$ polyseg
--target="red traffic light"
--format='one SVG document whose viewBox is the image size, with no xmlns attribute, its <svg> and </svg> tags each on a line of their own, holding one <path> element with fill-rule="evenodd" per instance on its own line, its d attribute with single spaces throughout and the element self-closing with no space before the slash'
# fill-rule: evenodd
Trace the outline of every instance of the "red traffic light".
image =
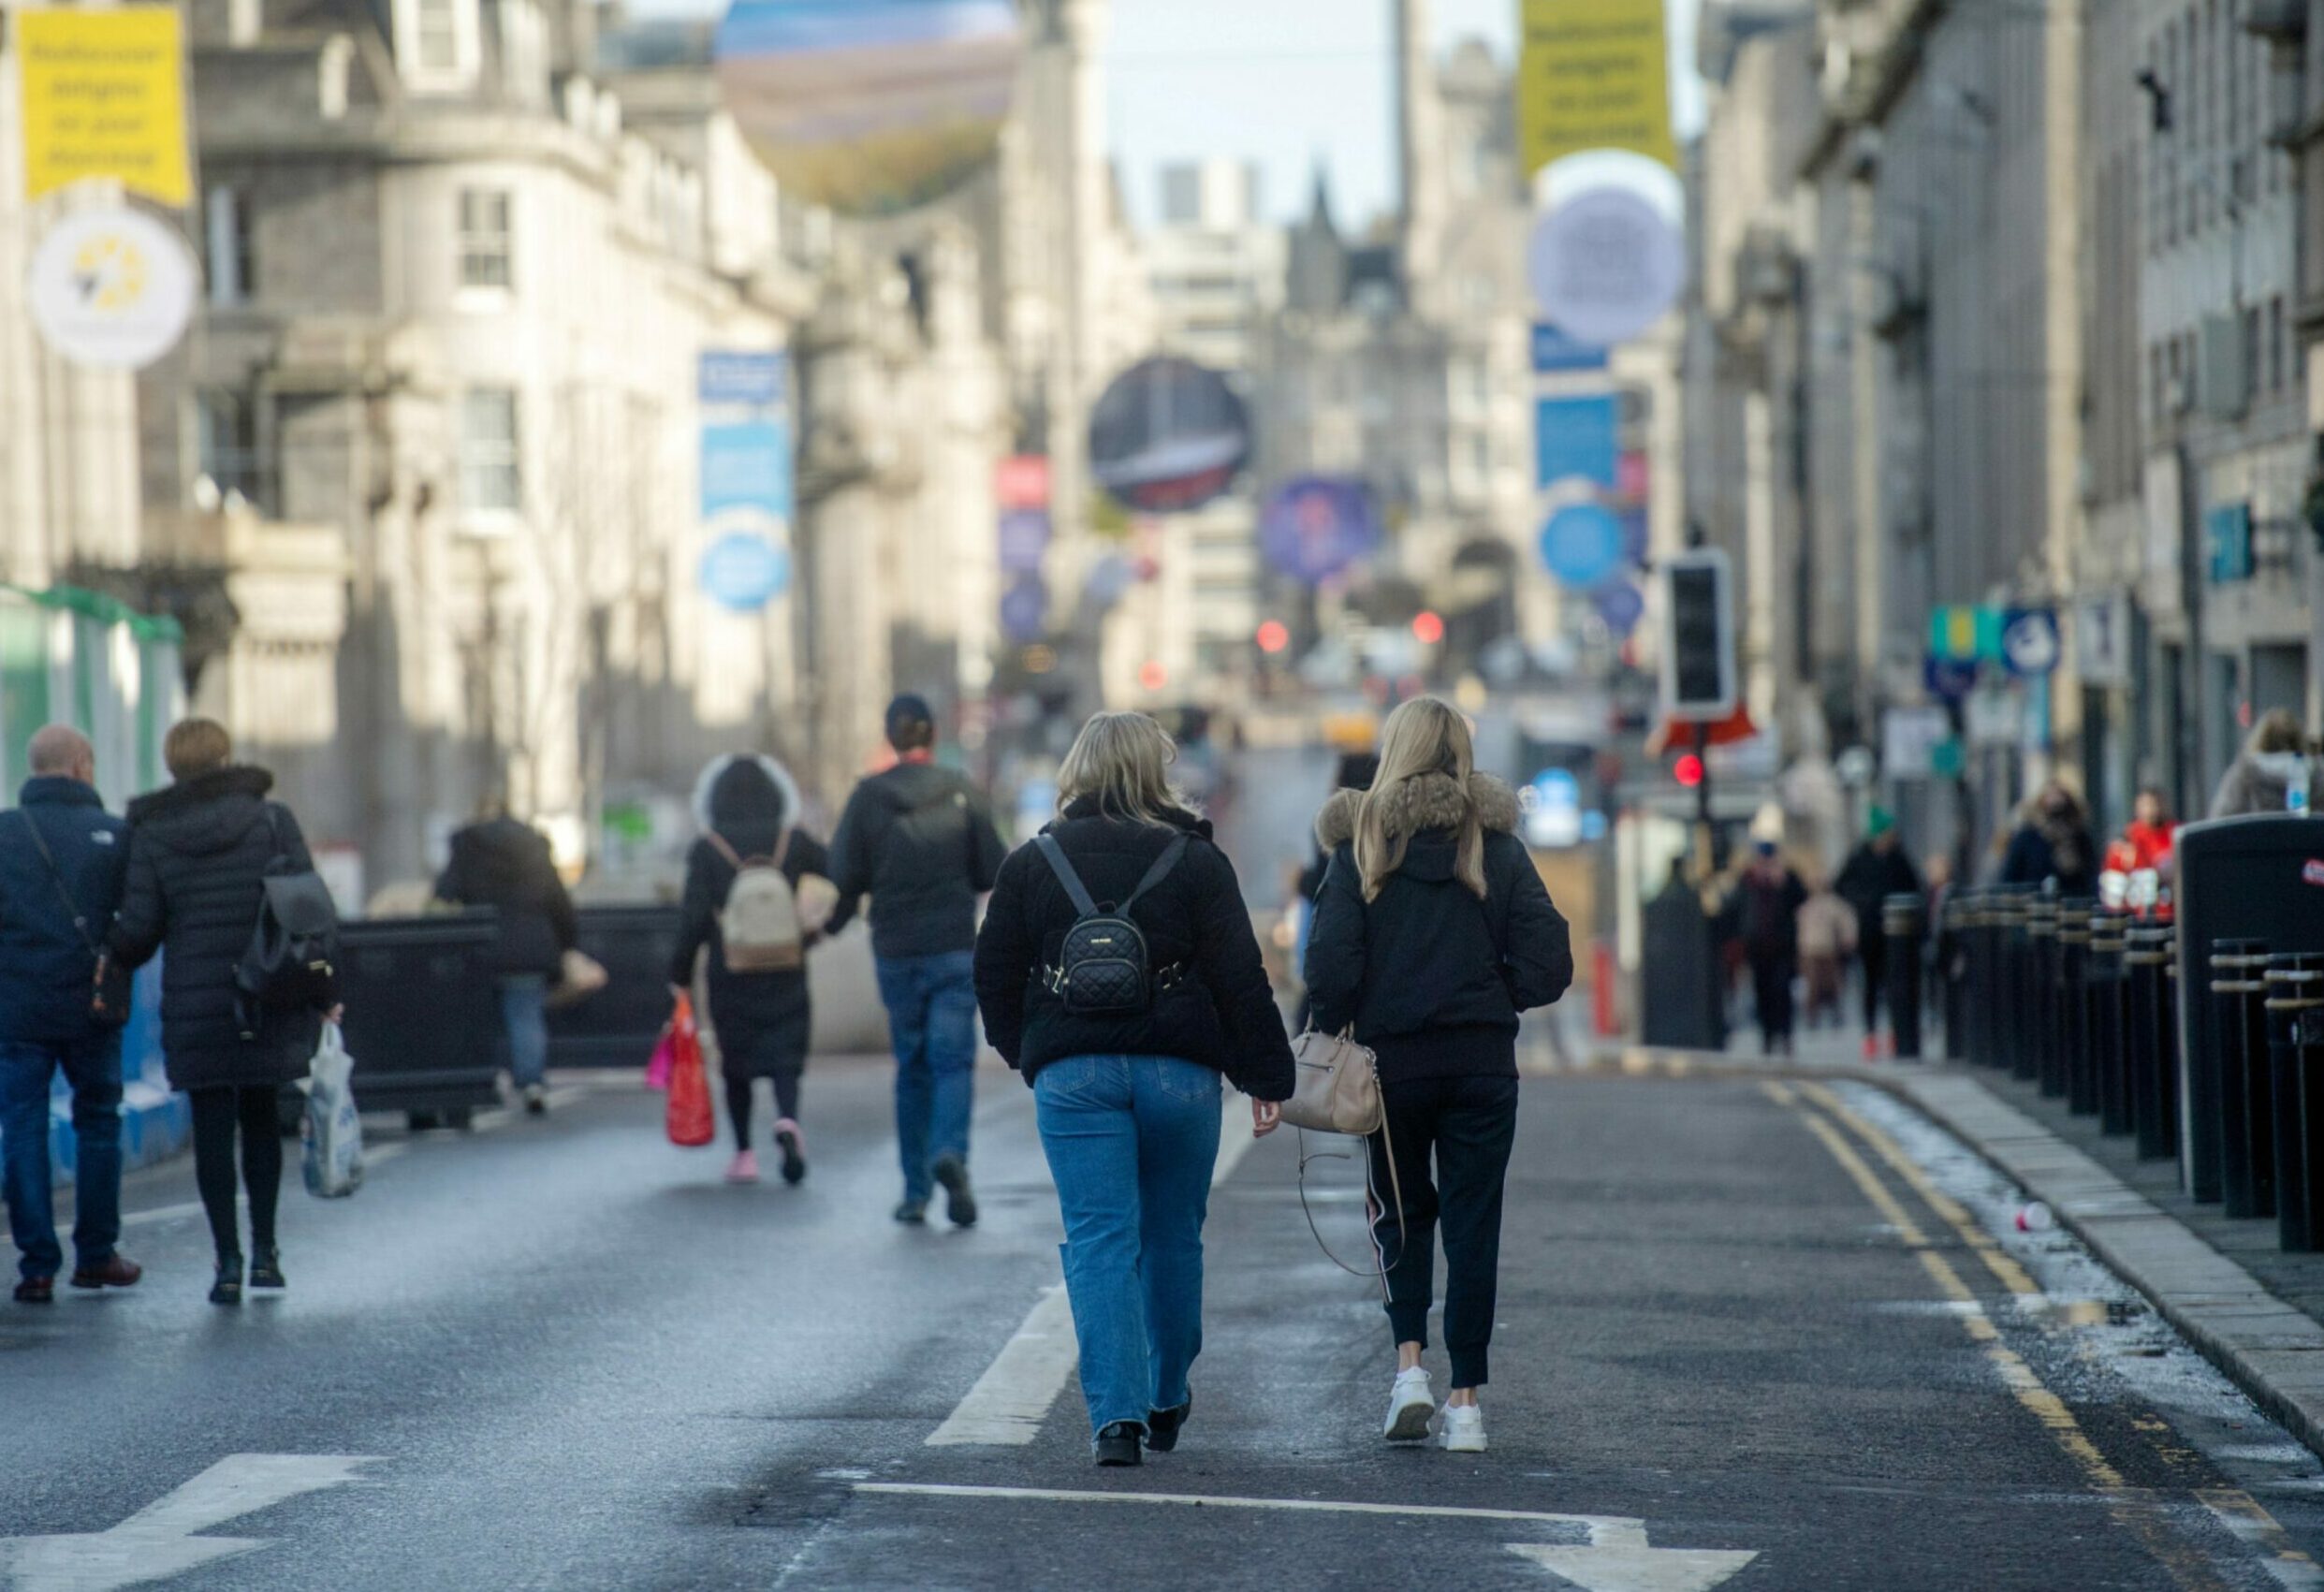
<svg viewBox="0 0 2324 1592">
<path fill-rule="evenodd" d="M 1424 645 L 1435 645 L 1442 642 L 1445 633 L 1444 620 L 1433 610 L 1424 610 L 1411 621 L 1411 631 L 1416 639 Z"/>
<path fill-rule="evenodd" d="M 1673 766 L 1674 776 L 1680 787 L 1691 789 L 1701 786 L 1705 777 L 1705 767 L 1703 757 L 1693 752 L 1687 752 L 1677 757 Z"/>
<path fill-rule="evenodd" d="M 1258 626 L 1255 638 L 1257 646 L 1264 654 L 1279 654 L 1289 647 L 1291 638 L 1288 627 L 1279 621 L 1269 620 Z"/>
</svg>

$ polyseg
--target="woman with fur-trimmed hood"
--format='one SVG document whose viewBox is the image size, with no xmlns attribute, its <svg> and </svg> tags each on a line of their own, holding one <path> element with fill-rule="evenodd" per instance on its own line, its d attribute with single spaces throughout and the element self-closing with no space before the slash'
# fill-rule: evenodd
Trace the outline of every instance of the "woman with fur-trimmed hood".
<svg viewBox="0 0 2324 1592">
<path fill-rule="evenodd" d="M 760 1174 L 750 1136 L 753 1084 L 760 1077 L 772 1080 L 777 1106 L 774 1138 L 785 1181 L 796 1186 L 807 1175 L 797 1102 L 810 1043 L 811 1009 L 806 969 L 738 972 L 727 967 L 718 919 L 744 863 L 774 860 L 797 895 L 811 947 L 817 919 L 801 882 L 827 878 L 830 866 L 825 845 L 797 825 L 801 807 L 797 786 L 782 765 L 764 755 L 727 755 L 711 760 L 697 781 L 692 807 L 701 833 L 689 854 L 679 936 L 668 972 L 671 985 L 680 991 L 693 988 L 698 954 L 707 947 L 707 1019 L 717 1039 L 737 1152 L 726 1176 L 731 1182 L 756 1182 Z"/>
<path fill-rule="evenodd" d="M 1496 1295 L 1503 1183 L 1513 1140 L 1518 1091 L 1515 1042 L 1522 1012 L 1556 1001 L 1572 981 L 1569 932 L 1516 831 L 1519 804 L 1506 784 L 1475 772 L 1468 723 L 1443 701 L 1419 697 L 1396 708 L 1383 727 L 1379 772 L 1369 792 L 1339 791 L 1318 818 L 1318 838 L 1331 854 L 1304 964 L 1317 1028 L 1345 1030 L 1377 1054 L 1388 1130 L 1368 1141 L 1375 1190 L 1401 1189 L 1402 1212 L 1374 1211 L 1373 1239 L 1387 1271 L 1388 1310 L 1400 1362 L 1383 1435 L 1392 1442 L 1419 1442 L 1436 1423 L 1442 1447 L 1478 1453 L 1486 1446 L 1476 1390 L 1484 1384 Z M 1433 1278 L 1433 1248 L 1440 1228 L 1448 1268 L 1443 1328 L 1451 1360 L 1451 1394 L 1440 1422 L 1423 1361 Z"/>
</svg>

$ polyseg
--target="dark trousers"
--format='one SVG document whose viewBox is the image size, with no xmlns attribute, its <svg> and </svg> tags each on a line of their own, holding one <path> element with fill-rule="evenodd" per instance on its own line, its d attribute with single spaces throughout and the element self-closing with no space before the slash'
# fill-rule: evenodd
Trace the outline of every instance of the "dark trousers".
<svg viewBox="0 0 2324 1592">
<path fill-rule="evenodd" d="M 1393 1202 L 1401 1184 L 1402 1223 L 1393 1209 L 1375 1210 L 1372 1237 L 1387 1270 L 1389 1317 L 1396 1343 L 1426 1343 L 1437 1238 L 1440 1231 L 1447 1270 L 1443 1322 L 1454 1389 L 1484 1386 L 1496 1302 L 1504 1180 L 1514 1135 L 1519 1081 L 1514 1076 L 1470 1076 L 1385 1081 L 1382 1089 L 1396 1177 L 1379 1134 L 1368 1139 L 1374 1189 L 1382 1202 Z"/>
<path fill-rule="evenodd" d="M 275 1086 L 200 1088 L 190 1091 L 197 1182 L 219 1257 L 241 1254 L 237 1216 L 235 1147 L 240 1129 L 241 1183 L 249 1197 L 251 1235 L 255 1249 L 265 1252 L 276 1245 L 276 1218 L 284 1157 Z"/>
<path fill-rule="evenodd" d="M 751 1148 L 751 1123 L 753 1115 L 754 1075 L 728 1071 L 724 1078 L 725 1098 L 738 1149 Z M 794 1069 L 771 1074 L 779 1124 L 782 1119 L 797 1119 L 801 1074 Z"/>
<path fill-rule="evenodd" d="M 1864 1026 L 1868 1035 L 1878 1032 L 1879 1014 L 1885 995 L 1885 984 L 1888 963 L 1888 950 L 1883 934 L 1864 933 L 1860 940 L 1859 952 L 1864 983 L 1862 994 Z"/>
<path fill-rule="evenodd" d="M 1795 969 L 1793 958 L 1784 954 L 1754 950 L 1750 956 L 1756 1017 L 1762 1033 L 1763 1049 L 1771 1053 L 1779 1046 L 1790 1046 L 1794 1025 L 1792 984 Z"/>
<path fill-rule="evenodd" d="M 50 1150 L 51 1082 L 61 1068 L 72 1090 L 72 1118 L 76 1140 L 76 1266 L 86 1269 L 99 1268 L 113 1257 L 120 1232 L 122 1062 L 120 1035 L 108 1031 L 67 1043 L 0 1043 L 0 1176 L 23 1278 L 54 1278 L 62 1267 L 63 1251 L 55 1231 Z"/>
</svg>

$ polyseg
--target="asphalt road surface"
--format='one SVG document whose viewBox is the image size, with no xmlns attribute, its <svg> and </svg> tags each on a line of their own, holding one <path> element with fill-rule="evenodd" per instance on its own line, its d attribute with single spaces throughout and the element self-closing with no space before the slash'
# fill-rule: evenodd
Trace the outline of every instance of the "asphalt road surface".
<svg viewBox="0 0 2324 1592">
<path fill-rule="evenodd" d="M 0 1311 L 0 1556 L 20 1589 L 601 1588 L 1581 1587 L 1600 1592 L 1704 1589 L 2299 1588 L 2321 1584 L 2304 1552 L 2324 1540 L 2318 1465 L 2230 1391 L 2061 1234 L 2007 1235 L 2010 1191 L 1941 1135 L 1879 1096 L 1729 1079 L 1556 1074 L 1527 1081 L 1512 1190 L 1486 1454 L 1384 1450 L 1377 1434 L 1393 1364 L 1375 1298 L 1318 1251 L 1300 1212 L 1290 1134 L 1250 1147 L 1213 1195 L 1207 1344 L 1181 1450 L 1130 1471 L 1094 1469 L 1054 1289 L 1058 1223 L 1025 1090 L 1003 1073 L 984 1077 L 976 1157 L 986 1217 L 974 1232 L 896 1228 L 884 1068 L 820 1061 L 808 1078 L 812 1175 L 804 1188 L 723 1186 L 724 1150 L 680 1152 L 660 1140 L 657 1100 L 621 1083 L 565 1091 L 551 1117 L 412 1140 L 345 1203 L 285 1191 L 286 1294 L 224 1310 L 205 1304 L 207 1240 L 182 1166 L 136 1179 L 128 1247 L 150 1269 L 136 1291 Z M 1318 1220 L 1341 1254 L 1362 1253 L 1351 1163 L 1310 1167 Z"/>
</svg>

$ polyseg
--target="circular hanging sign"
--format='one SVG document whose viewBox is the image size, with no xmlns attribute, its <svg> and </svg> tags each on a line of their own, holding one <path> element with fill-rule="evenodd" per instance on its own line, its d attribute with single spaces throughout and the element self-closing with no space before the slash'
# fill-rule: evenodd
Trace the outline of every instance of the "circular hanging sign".
<svg viewBox="0 0 2324 1592">
<path fill-rule="evenodd" d="M 1620 580 L 1598 590 L 1592 596 L 1597 611 L 1616 638 L 1628 637 L 1635 629 L 1644 614 L 1644 599 L 1638 588 L 1628 580 Z"/>
<path fill-rule="evenodd" d="M 1272 567 L 1310 586 L 1330 578 L 1374 553 L 1381 540 L 1381 521 L 1374 495 L 1367 484 L 1354 479 L 1311 476 L 1289 482 L 1269 500 L 1262 518 L 1260 536 L 1263 553 Z"/>
<path fill-rule="evenodd" d="M 1000 614 L 1004 632 L 1011 640 L 1022 644 L 1039 640 L 1045 635 L 1049 603 L 1047 588 L 1039 576 L 1028 574 L 1019 578 L 1001 597 Z"/>
<path fill-rule="evenodd" d="M 788 589 L 791 563 L 787 551 L 765 536 L 738 531 L 720 537 L 706 550 L 699 567 L 700 586 L 714 603 L 736 612 L 751 613 L 759 611 Z"/>
<path fill-rule="evenodd" d="M 66 214 L 48 231 L 33 256 L 26 289 L 33 318 L 48 346 L 72 364 L 132 372 L 152 364 L 176 345 L 191 320 L 197 300 L 197 268 L 189 250 L 173 230 L 142 212 L 123 207 Z"/>
<path fill-rule="evenodd" d="M 1550 518 L 1540 537 L 1542 562 L 1562 584 L 1578 590 L 1591 591 L 1606 583 L 1622 569 L 1625 560 L 1625 537 L 1621 519 L 1611 511 L 1594 503 L 1575 503 L 1559 509 Z"/>
<path fill-rule="evenodd" d="M 1250 456 L 1251 431 L 1246 405 L 1220 375 L 1183 358 L 1162 357 L 1145 360 L 1116 379 L 1099 401 L 1090 419 L 1089 452 L 1094 477 L 1114 499 L 1135 513 L 1191 511 L 1225 493 Z"/>
<path fill-rule="evenodd" d="M 1536 299 L 1547 318 L 1569 336 L 1586 343 L 1612 346 L 1645 332 L 1673 307 L 1685 282 L 1685 248 L 1679 228 L 1644 197 L 1624 186 L 1599 186 L 1571 196 L 1547 212 L 1536 225 L 1528 247 L 1527 274 Z"/>
<path fill-rule="evenodd" d="M 734 0 L 716 32 L 716 80 L 741 132 L 790 196 L 853 216 L 884 216 L 910 211 L 945 195 L 991 160 L 1013 97 L 1021 52 L 1017 9 L 1012 0 Z"/>
</svg>

